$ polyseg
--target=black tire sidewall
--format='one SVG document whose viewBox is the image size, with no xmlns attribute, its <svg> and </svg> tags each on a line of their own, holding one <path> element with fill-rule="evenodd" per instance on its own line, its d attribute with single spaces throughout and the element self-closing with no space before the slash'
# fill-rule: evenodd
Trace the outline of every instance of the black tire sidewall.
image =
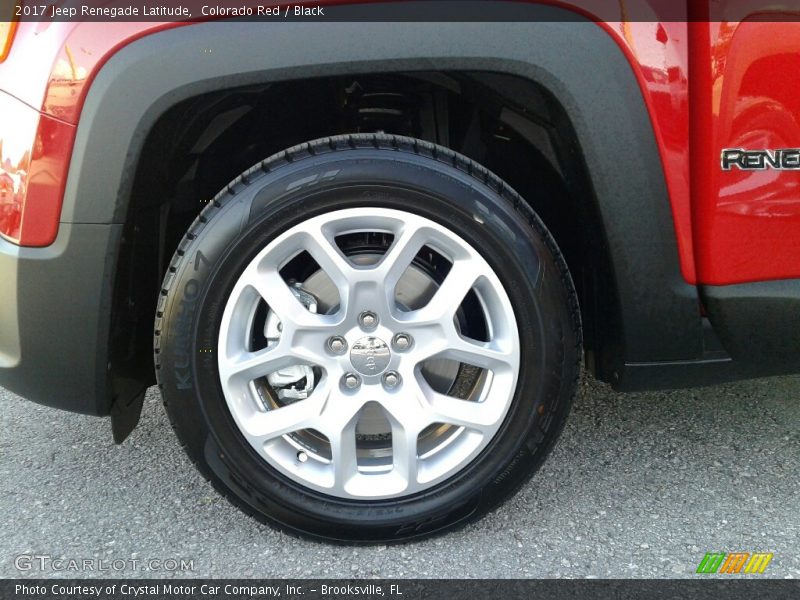
<svg viewBox="0 0 800 600">
<path fill-rule="evenodd" d="M 190 455 L 214 484 L 250 512 L 291 531 L 332 540 L 375 541 L 406 539 L 426 535 L 483 514 L 516 490 L 542 461 L 562 425 L 573 392 L 565 389 L 574 378 L 577 333 L 570 309 L 570 289 L 544 236 L 498 191 L 451 165 L 414 154 L 359 148 L 311 157 L 260 175 L 222 205 L 184 249 L 169 286 L 160 341 L 159 379 L 170 416 Z M 243 269 L 276 236 L 308 218 L 337 209 L 381 207 L 413 212 L 450 228 L 481 253 L 501 280 L 515 310 L 520 337 L 521 367 L 514 399 L 502 427 L 481 455 L 457 475 L 425 492 L 406 498 L 375 501 L 350 501 L 320 494 L 284 477 L 259 456 L 240 433 L 230 413 L 218 379 L 216 351 L 221 316 L 231 290 Z M 191 383 L 187 385 L 186 355 L 190 353 Z"/>
</svg>

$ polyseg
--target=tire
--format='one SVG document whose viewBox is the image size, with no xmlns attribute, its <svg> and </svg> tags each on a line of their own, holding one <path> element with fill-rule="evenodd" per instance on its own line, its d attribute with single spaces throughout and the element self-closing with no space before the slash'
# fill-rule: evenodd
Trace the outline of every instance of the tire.
<svg viewBox="0 0 800 600">
<path fill-rule="evenodd" d="M 518 490 L 544 460 L 561 431 L 577 388 L 582 352 L 578 302 L 566 264 L 549 232 L 527 204 L 496 176 L 462 155 L 420 140 L 387 135 L 359 134 L 320 139 L 282 151 L 245 172 L 206 206 L 182 240 L 166 275 L 156 317 L 154 347 L 157 377 L 169 418 L 187 454 L 221 494 L 247 513 L 286 532 L 334 542 L 392 542 L 426 537 L 479 518 Z"/>
</svg>

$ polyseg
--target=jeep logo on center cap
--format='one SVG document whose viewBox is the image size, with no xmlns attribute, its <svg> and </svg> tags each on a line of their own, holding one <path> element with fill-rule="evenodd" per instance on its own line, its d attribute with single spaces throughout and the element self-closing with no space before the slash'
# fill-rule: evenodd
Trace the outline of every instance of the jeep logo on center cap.
<svg viewBox="0 0 800 600">
<path fill-rule="evenodd" d="M 381 374 L 388 367 L 391 357 L 391 353 L 387 344 L 379 338 L 371 336 L 367 336 L 358 340 L 352 347 L 350 355 L 350 359 L 354 369 L 363 375 L 369 376 Z"/>
</svg>

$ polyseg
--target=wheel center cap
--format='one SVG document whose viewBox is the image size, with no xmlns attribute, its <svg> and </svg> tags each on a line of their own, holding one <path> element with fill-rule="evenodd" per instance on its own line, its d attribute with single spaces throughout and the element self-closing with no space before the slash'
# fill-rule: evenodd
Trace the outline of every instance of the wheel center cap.
<svg viewBox="0 0 800 600">
<path fill-rule="evenodd" d="M 391 357 L 391 352 L 388 345 L 382 339 L 372 336 L 367 336 L 360 339 L 353 344 L 350 354 L 350 360 L 355 370 L 365 376 L 377 375 L 381 373 L 388 367 Z"/>
</svg>

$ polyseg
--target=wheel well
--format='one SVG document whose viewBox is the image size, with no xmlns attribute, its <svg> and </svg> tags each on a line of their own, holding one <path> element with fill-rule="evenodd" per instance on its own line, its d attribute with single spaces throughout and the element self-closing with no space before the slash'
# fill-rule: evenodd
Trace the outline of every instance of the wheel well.
<svg viewBox="0 0 800 600">
<path fill-rule="evenodd" d="M 381 131 L 421 138 L 456 150 L 489 168 L 521 194 L 548 226 L 564 254 L 579 293 L 589 367 L 595 369 L 594 358 L 600 337 L 598 322 L 609 332 L 618 318 L 612 285 L 596 285 L 610 271 L 605 242 L 600 219 L 578 140 L 561 105 L 543 87 L 517 76 L 485 72 L 415 72 L 306 79 L 219 91 L 180 102 L 162 115 L 147 135 L 135 175 L 117 268 L 112 309 L 110 364 L 113 379 L 154 382 L 152 362 L 152 329 L 157 297 L 166 268 L 180 240 L 203 206 L 232 179 L 260 160 L 287 147 L 316 138 L 345 133 Z"/>
</svg>

